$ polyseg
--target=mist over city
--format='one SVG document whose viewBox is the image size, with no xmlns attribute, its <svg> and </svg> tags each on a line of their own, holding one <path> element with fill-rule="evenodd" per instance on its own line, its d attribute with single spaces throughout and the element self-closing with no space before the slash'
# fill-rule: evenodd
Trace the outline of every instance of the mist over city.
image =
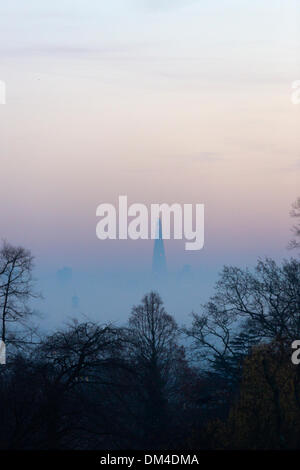
<svg viewBox="0 0 300 470">
<path fill-rule="evenodd" d="M 109 451 L 226 450 L 299 450 L 300 420 L 300 267 L 299 263 L 300 231 L 300 144 L 299 123 L 300 101 L 300 6 L 298 0 L 113 0 L 106 2 L 87 0 L 9 0 L 0 3 L 0 335 L 0 459 L 2 451 L 27 450 Z"/>
</svg>

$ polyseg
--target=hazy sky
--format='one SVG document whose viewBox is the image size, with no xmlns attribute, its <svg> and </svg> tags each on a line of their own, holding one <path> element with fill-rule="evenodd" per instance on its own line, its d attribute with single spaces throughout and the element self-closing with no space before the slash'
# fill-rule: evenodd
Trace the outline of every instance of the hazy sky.
<svg viewBox="0 0 300 470">
<path fill-rule="evenodd" d="M 152 203 L 204 203 L 206 207 L 206 234 L 204 251 L 185 253 L 183 242 L 169 243 L 166 247 L 169 265 L 176 267 L 183 264 L 220 266 L 223 262 L 248 262 L 262 255 L 287 256 L 286 245 L 290 237 L 290 204 L 299 196 L 300 164 L 299 105 L 291 105 L 291 83 L 300 78 L 300 2 L 291 0 L 58 0 L 9 0 L 0 2 L 0 79 L 5 80 L 7 88 L 7 105 L 0 105 L 0 196 L 1 236 L 31 248 L 40 266 L 52 268 L 67 265 L 77 268 L 93 269 L 97 266 L 151 266 L 152 242 L 101 242 L 95 237 L 96 207 L 102 202 L 116 203 L 119 194 L 127 194 L 129 202 Z"/>
</svg>

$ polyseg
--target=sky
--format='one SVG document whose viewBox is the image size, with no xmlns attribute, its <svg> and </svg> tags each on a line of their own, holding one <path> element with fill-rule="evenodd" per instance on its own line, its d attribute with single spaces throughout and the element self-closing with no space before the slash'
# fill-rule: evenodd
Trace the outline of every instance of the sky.
<svg viewBox="0 0 300 470">
<path fill-rule="evenodd" d="M 202 279 L 211 279 L 223 264 L 254 264 L 258 256 L 271 256 L 278 260 L 290 255 L 285 248 L 291 236 L 289 211 L 292 203 L 299 195 L 300 158 L 299 105 L 291 104 L 291 84 L 300 78 L 300 2 L 296 0 L 113 0 L 108 2 L 92 0 L 9 0 L 0 2 L 0 79 L 6 82 L 6 105 L 0 105 L 0 197 L 1 237 L 30 248 L 35 256 L 38 269 L 46 279 L 64 266 L 71 267 L 81 280 L 79 284 L 91 285 L 89 274 L 101 271 L 102 280 L 126 270 L 150 272 L 153 241 L 101 241 L 96 238 L 96 207 L 103 202 L 117 204 L 118 195 L 127 195 L 129 203 L 203 203 L 205 207 L 205 246 L 200 252 L 185 252 L 184 241 L 170 241 L 165 244 L 169 270 L 177 274 L 186 264 L 202 274 Z"/>
</svg>

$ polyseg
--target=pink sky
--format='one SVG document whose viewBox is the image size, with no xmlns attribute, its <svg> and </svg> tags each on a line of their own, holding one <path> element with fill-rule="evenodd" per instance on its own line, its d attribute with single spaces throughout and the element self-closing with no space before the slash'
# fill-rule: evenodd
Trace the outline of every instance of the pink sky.
<svg viewBox="0 0 300 470">
<path fill-rule="evenodd" d="M 24 11 L 21 2 L 13 1 L 11 6 L 0 6 L 0 28 L 2 32 L 0 79 L 6 81 L 8 104 L 0 106 L 0 131 L 1 155 L 0 196 L 1 236 L 31 248 L 42 265 L 94 266 L 100 263 L 148 264 L 151 257 L 152 242 L 101 242 L 95 237 L 96 207 L 102 202 L 116 203 L 119 194 L 126 194 L 130 203 L 204 203 L 206 208 L 206 235 L 204 251 L 192 255 L 185 252 L 182 243 L 168 243 L 167 254 L 174 264 L 194 264 L 249 260 L 260 255 L 287 256 L 286 245 L 290 237 L 290 204 L 299 196 L 300 162 L 299 105 L 293 105 L 290 98 L 292 81 L 300 79 L 300 60 L 299 3 L 262 0 L 244 1 L 243 9 L 234 0 L 176 3 L 162 1 L 159 8 L 149 8 L 149 2 L 113 1 L 110 6 L 96 6 L 90 1 L 79 1 L 73 10 L 70 2 L 45 2 L 43 7 L 31 0 Z"/>
</svg>

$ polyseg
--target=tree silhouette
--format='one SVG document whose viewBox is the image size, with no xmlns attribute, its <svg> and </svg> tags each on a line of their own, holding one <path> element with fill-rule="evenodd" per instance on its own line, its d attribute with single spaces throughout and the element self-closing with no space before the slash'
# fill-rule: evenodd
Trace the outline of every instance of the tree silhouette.
<svg viewBox="0 0 300 470">
<path fill-rule="evenodd" d="M 272 259 L 265 259 L 258 262 L 254 272 L 234 267 L 224 267 L 216 286 L 216 293 L 204 307 L 202 314 L 193 314 L 193 322 L 191 327 L 185 329 L 187 336 L 191 338 L 193 351 L 198 354 L 205 363 L 223 376 L 231 377 L 233 380 L 238 379 L 243 359 L 249 352 L 254 344 L 265 343 L 279 338 L 284 339 L 289 345 L 296 338 L 300 337 L 300 263 L 294 259 L 283 262 L 282 266 L 278 266 Z"/>
<path fill-rule="evenodd" d="M 4 343 L 7 339 L 7 323 L 17 323 L 24 326 L 23 320 L 33 312 L 28 305 L 29 300 L 38 296 L 33 289 L 33 280 L 32 276 L 33 264 L 33 257 L 30 252 L 22 247 L 15 247 L 4 241 L 0 251 L 0 300 L 1 322 L 1 338 Z M 14 342 L 16 341 L 16 337 L 14 337 Z"/>
<path fill-rule="evenodd" d="M 151 292 L 144 296 L 140 305 L 133 307 L 131 315 L 129 319 L 129 328 L 130 354 L 132 362 L 136 369 L 139 380 L 140 387 L 144 398 L 144 419 L 146 439 L 148 447 L 153 447 L 157 441 L 163 434 L 166 425 L 168 396 L 168 386 L 171 380 L 171 370 L 174 365 L 178 351 L 177 339 L 178 335 L 178 328 L 176 323 L 172 316 L 166 313 L 160 296 L 155 292 Z"/>
</svg>

